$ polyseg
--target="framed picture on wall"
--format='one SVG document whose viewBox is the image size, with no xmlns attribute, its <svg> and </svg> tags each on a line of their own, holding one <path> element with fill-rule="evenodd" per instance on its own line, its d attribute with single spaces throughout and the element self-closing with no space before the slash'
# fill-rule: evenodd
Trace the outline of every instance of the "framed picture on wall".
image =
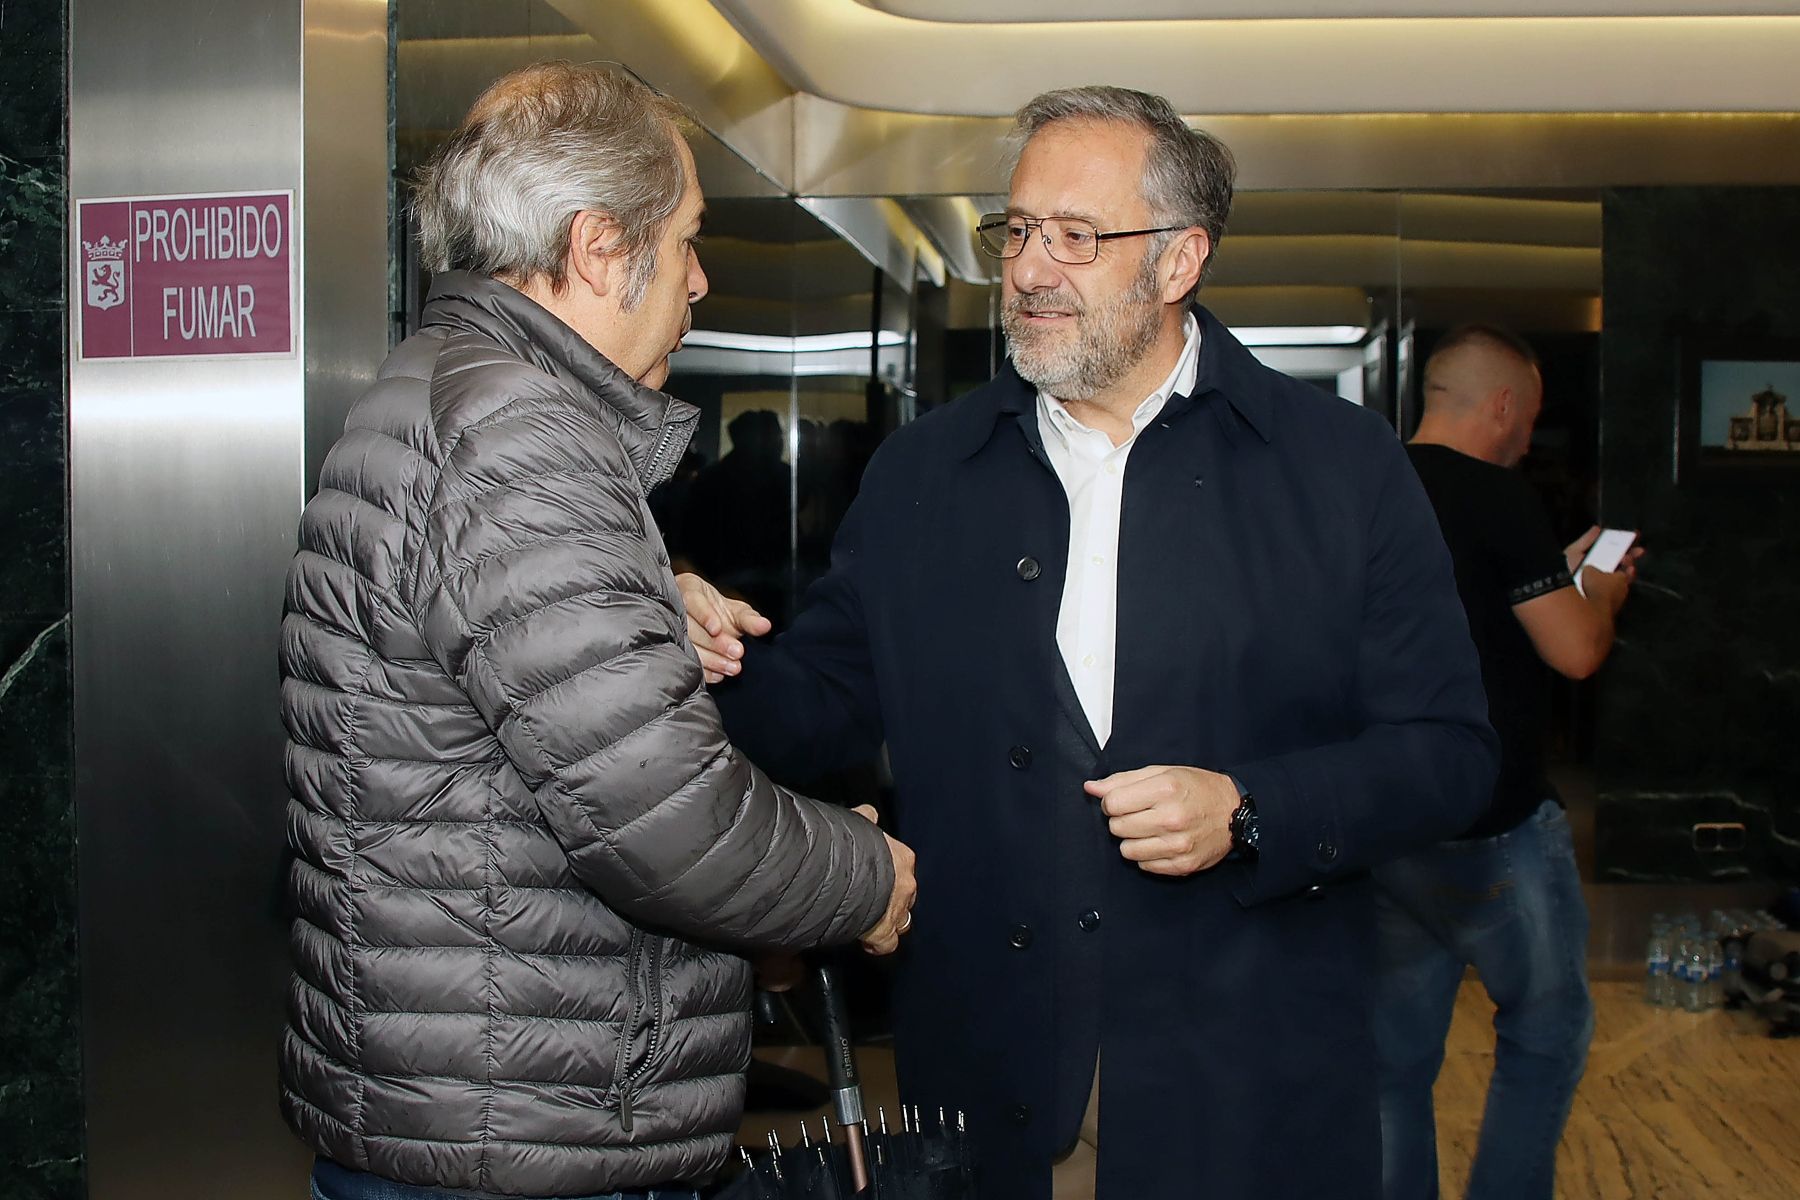
<svg viewBox="0 0 1800 1200">
<path fill-rule="evenodd" d="M 1696 340 L 1689 343 L 1684 353 L 1682 393 L 1679 408 L 1677 479 L 1683 483 L 1701 479 L 1790 486 L 1800 483 L 1800 343 L 1732 340 Z"/>
</svg>

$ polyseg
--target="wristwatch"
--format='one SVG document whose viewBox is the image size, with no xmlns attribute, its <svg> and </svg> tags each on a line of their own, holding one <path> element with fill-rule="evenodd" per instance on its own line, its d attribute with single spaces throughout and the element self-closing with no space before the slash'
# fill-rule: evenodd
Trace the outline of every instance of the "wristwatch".
<svg viewBox="0 0 1800 1200">
<path fill-rule="evenodd" d="M 1254 797 L 1247 792 L 1241 792 L 1239 805 L 1234 811 L 1229 822 L 1233 856 L 1240 859 L 1255 859 L 1259 849 L 1260 827 Z"/>
</svg>

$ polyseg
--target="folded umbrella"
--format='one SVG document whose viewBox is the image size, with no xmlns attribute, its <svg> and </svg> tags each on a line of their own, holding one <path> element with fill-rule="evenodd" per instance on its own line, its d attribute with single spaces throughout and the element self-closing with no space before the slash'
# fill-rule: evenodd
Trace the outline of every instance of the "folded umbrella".
<svg viewBox="0 0 1800 1200">
<path fill-rule="evenodd" d="M 896 1128 L 890 1128 L 886 1112 L 878 1109 L 874 1131 L 866 1117 L 841 983 L 830 965 L 816 965 L 813 975 L 820 1005 L 820 1024 L 838 1137 L 833 1139 L 831 1122 L 824 1123 L 820 1142 L 814 1143 L 806 1124 L 801 1123 L 799 1144 L 786 1147 L 771 1133 L 769 1152 L 756 1155 L 744 1150 L 745 1171 L 716 1200 L 798 1200 L 975 1200 L 973 1158 L 962 1114 L 902 1106 Z"/>
</svg>

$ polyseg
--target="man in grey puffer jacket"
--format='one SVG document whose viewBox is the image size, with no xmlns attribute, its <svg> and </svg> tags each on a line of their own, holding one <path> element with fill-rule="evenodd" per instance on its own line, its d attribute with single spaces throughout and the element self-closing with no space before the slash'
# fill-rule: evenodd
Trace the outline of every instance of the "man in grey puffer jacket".
<svg viewBox="0 0 1800 1200">
<path fill-rule="evenodd" d="M 458 1196 L 596 1197 L 702 1180 L 723 1162 L 740 1113 L 749 1047 L 750 951 L 855 941 L 886 953 L 910 921 L 912 854 L 866 819 L 776 788 L 727 743 L 686 635 L 682 604 L 644 497 L 679 461 L 699 414 L 658 390 L 706 281 L 693 250 L 703 204 L 676 107 L 633 80 L 603 69 L 542 63 L 495 83 L 429 167 L 418 195 L 426 261 L 438 272 L 419 333 L 394 350 L 327 459 L 289 577 L 282 643 L 295 968 L 282 1054 L 282 1108 L 291 1126 L 319 1155 L 312 1186 L 319 1200 Z"/>
</svg>

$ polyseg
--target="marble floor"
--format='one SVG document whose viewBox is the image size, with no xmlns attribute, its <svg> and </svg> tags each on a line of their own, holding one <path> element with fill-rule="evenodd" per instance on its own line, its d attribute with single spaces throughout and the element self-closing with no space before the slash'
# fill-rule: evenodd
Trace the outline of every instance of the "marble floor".
<svg viewBox="0 0 1800 1200">
<path fill-rule="evenodd" d="M 1800 1039 L 1772 1040 L 1747 1015 L 1722 1011 L 1697 1014 L 1650 1008 L 1641 1002 L 1636 981 L 1596 981 L 1596 1036 L 1558 1159 L 1558 1195 L 1579 1200 L 1789 1200 L 1800 1196 Z M 1442 1194 L 1460 1197 L 1473 1154 L 1492 1057 L 1491 1006 L 1478 982 L 1470 980 L 1461 993 L 1437 1090 Z M 868 1105 L 897 1105 L 891 1053 L 883 1047 L 865 1047 L 858 1053 Z M 806 1114 L 747 1116 L 739 1137 L 743 1145 L 763 1147 L 770 1129 L 791 1140 L 803 1116 L 816 1132 L 825 1109 Z M 758 1049 L 757 1056 L 822 1075 L 821 1054 L 812 1046 Z"/>
</svg>

